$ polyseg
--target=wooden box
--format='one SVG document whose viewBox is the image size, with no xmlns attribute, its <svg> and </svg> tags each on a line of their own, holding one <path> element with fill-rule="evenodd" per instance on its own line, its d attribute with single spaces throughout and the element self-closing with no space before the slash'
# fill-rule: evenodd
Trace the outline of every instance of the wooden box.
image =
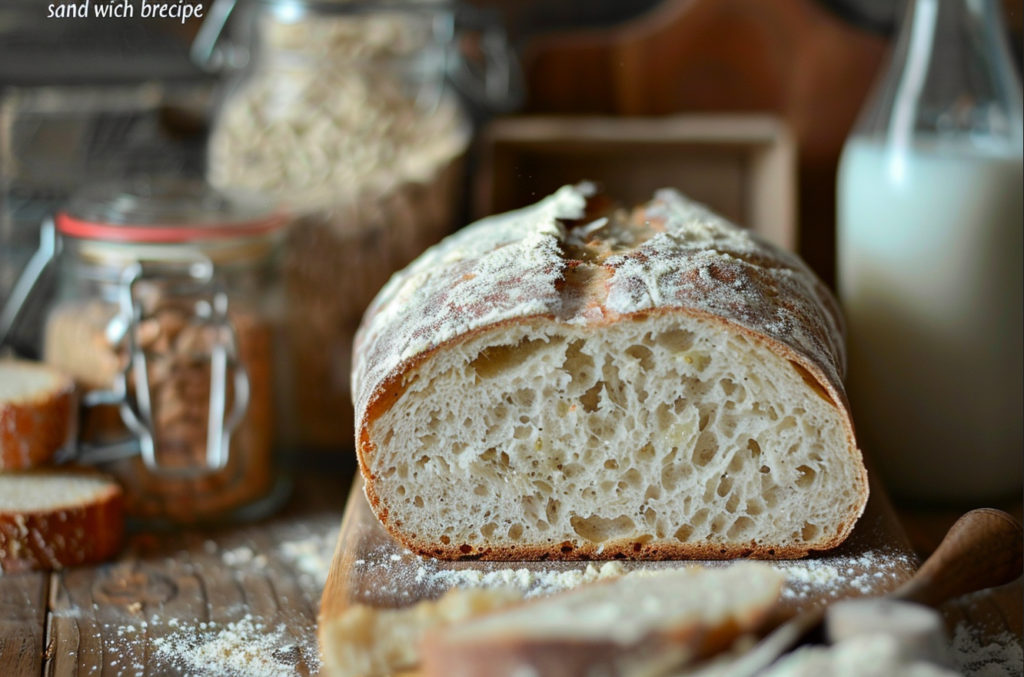
<svg viewBox="0 0 1024 677">
<path fill-rule="evenodd" d="M 475 177 L 473 211 L 476 218 L 532 204 L 565 184 L 587 179 L 598 182 L 613 197 L 629 206 L 647 201 L 657 188 L 674 187 L 739 224 L 746 226 L 787 249 L 795 250 L 798 240 L 796 217 L 796 149 L 791 133 L 779 119 L 769 115 L 687 115 L 655 118 L 627 118 L 556 116 L 503 118 L 490 123 L 481 134 L 480 165 Z"/>
</svg>

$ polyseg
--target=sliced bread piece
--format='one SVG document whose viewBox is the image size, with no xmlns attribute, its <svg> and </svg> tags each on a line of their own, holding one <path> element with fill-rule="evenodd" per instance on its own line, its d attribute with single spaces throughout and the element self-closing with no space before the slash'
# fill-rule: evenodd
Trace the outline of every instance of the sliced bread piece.
<svg viewBox="0 0 1024 677">
<path fill-rule="evenodd" d="M 420 649 L 426 677 L 521 677 L 525 675 L 532 677 L 653 677 L 728 648 L 742 635 L 756 631 L 780 596 L 785 576 L 767 565 L 747 561 L 724 569 L 695 568 L 633 573 L 607 582 L 600 582 L 428 633 Z"/>
<path fill-rule="evenodd" d="M 418 646 L 427 630 L 466 620 L 520 602 L 523 597 L 522 593 L 511 588 L 457 589 L 448 590 L 440 599 L 423 601 L 409 607 L 397 609 L 384 609 L 355 604 L 337 618 L 329 620 L 320 619 L 319 637 L 323 660 L 322 674 L 326 677 L 386 677 L 398 671 L 416 667 L 419 662 Z"/>
<path fill-rule="evenodd" d="M 124 528 L 123 491 L 114 479 L 97 472 L 77 469 L 37 470 L 0 473 L 0 570 L 59 569 L 69 566 L 103 561 L 113 556 L 120 549 Z"/>
<path fill-rule="evenodd" d="M 5 361 L 0 361 L 0 471 L 28 468 L 45 464 L 66 443 L 71 432 L 74 409 L 74 384 L 69 376 L 47 365 L 22 361 Z"/>
<path fill-rule="evenodd" d="M 845 358 L 841 316 L 829 290 L 799 258 L 755 237 L 673 191 L 659 191 L 651 202 L 633 212 L 605 211 L 588 186 L 567 186 L 534 206 L 481 221 L 449 237 L 392 278 L 367 311 L 354 349 L 353 390 L 357 417 L 356 445 L 368 500 L 379 520 L 399 541 L 419 553 L 447 559 L 794 558 L 837 546 L 850 534 L 868 499 L 868 484 L 842 382 Z"/>
</svg>

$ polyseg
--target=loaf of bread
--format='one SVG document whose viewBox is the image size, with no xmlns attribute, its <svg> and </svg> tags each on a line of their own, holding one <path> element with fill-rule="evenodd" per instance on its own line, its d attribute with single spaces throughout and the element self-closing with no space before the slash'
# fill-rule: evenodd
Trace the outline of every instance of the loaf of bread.
<svg viewBox="0 0 1024 677">
<path fill-rule="evenodd" d="M 21 361 L 5 360 L 0 362 L 0 471 L 33 467 L 46 463 L 67 441 L 71 433 L 74 410 L 74 385 L 70 377 L 57 370 L 45 365 Z"/>
<path fill-rule="evenodd" d="M 845 361 L 841 318 L 832 295 L 803 262 L 670 190 L 659 191 L 650 203 L 629 213 L 612 209 L 586 185 L 566 187 L 531 207 L 478 221 L 430 249 L 384 287 L 366 313 L 355 344 L 353 376 L 357 452 L 369 502 L 385 528 L 415 552 L 451 559 L 726 558 L 739 556 L 794 558 L 838 545 L 848 536 L 865 505 L 869 489 L 841 380 Z"/>
<path fill-rule="evenodd" d="M 68 566 L 100 562 L 115 555 L 122 542 L 124 527 L 124 503 L 122 490 L 115 480 L 98 472 L 82 469 L 46 470 L 0 473 L 0 571 L 10 572 L 35 569 L 61 569 Z"/>
<path fill-rule="evenodd" d="M 427 633 L 421 649 L 425 677 L 520 677 L 560 677 L 666 675 L 694 661 L 711 656 L 731 646 L 741 636 L 755 632 L 781 594 L 784 575 L 764 564 L 745 562 L 719 570 L 697 568 L 633 573 L 613 581 L 601 582 Z"/>
</svg>

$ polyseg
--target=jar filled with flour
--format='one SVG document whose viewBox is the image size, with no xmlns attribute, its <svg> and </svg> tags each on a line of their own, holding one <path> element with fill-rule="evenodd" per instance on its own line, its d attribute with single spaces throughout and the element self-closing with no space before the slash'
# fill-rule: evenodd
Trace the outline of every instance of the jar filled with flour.
<svg viewBox="0 0 1024 677">
<path fill-rule="evenodd" d="M 930 502 L 955 503 L 990 500 L 1021 492 L 1024 406 L 1022 319 L 1024 200 L 1021 86 L 1007 46 L 998 0 L 912 0 L 888 72 L 844 149 L 839 172 L 838 243 L 839 290 L 849 323 L 850 360 L 848 386 L 859 438 L 893 492 L 901 498 Z"/>
<path fill-rule="evenodd" d="M 335 0 L 262 0 L 234 5 L 234 0 L 217 0 L 194 45 L 192 57 L 211 68 L 227 69 L 230 75 L 208 148 L 208 180 L 216 186 L 259 190 L 276 198 L 293 215 L 285 267 L 292 334 L 293 410 L 285 413 L 285 441 L 307 447 L 351 447 L 353 434 L 349 381 L 352 339 L 365 308 L 390 276 L 455 227 L 464 179 L 463 160 L 472 129 L 460 99 L 448 84 L 453 80 L 496 104 L 511 98 L 510 57 L 501 31 L 476 25 L 482 57 L 479 63 L 465 60 L 457 48 L 465 11 L 449 3 L 342 2 Z M 226 22 L 231 28 L 219 37 Z"/>
</svg>

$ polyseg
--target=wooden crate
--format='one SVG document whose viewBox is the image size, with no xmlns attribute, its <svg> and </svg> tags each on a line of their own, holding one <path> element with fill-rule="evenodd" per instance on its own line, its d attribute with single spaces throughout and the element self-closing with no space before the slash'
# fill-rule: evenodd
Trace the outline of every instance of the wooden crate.
<svg viewBox="0 0 1024 677">
<path fill-rule="evenodd" d="M 490 123 L 481 134 L 480 165 L 475 177 L 473 211 L 476 218 L 531 204 L 565 184 L 586 179 L 596 181 L 613 197 L 629 206 L 647 201 L 658 187 L 675 187 L 739 224 L 750 228 L 782 246 L 795 251 L 799 239 L 796 218 L 796 148 L 790 131 L 777 117 L 762 115 L 687 115 L 655 118 L 624 118 L 557 116 L 503 118 Z"/>
</svg>

